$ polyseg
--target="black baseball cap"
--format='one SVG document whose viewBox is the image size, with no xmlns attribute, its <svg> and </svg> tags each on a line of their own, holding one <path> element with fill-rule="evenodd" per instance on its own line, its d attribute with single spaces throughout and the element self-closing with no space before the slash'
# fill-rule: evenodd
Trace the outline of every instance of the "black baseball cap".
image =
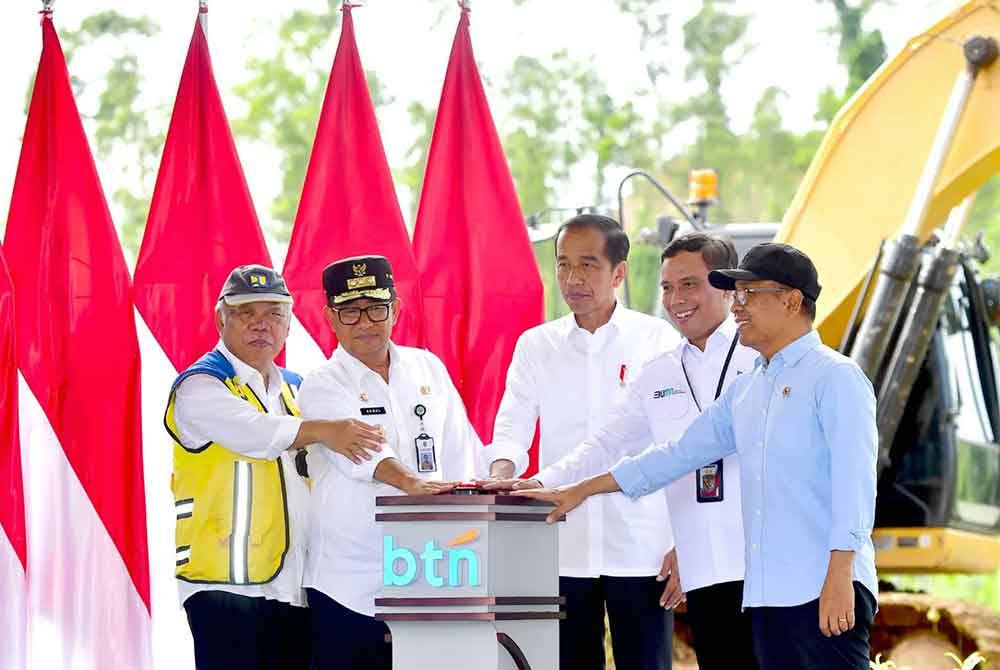
<svg viewBox="0 0 1000 670">
<path fill-rule="evenodd" d="M 362 298 L 367 298 L 384 301 L 392 301 L 396 296 L 395 285 L 391 265 L 386 257 L 377 255 L 366 255 L 347 258 L 336 261 L 327 266 L 322 273 L 322 284 L 327 297 L 336 305 Z"/>
<path fill-rule="evenodd" d="M 777 282 L 798 290 L 807 298 L 816 301 L 821 291 L 816 268 L 810 258 L 804 253 L 790 245 L 779 243 L 764 243 L 753 246 L 746 254 L 737 269 L 712 270 L 709 275 L 709 282 L 713 287 L 723 290 L 735 290 L 735 281 L 751 281 L 768 280 Z"/>
<path fill-rule="evenodd" d="M 252 302 L 271 302 L 293 304 L 293 299 L 282 276 L 274 269 L 255 264 L 237 266 L 230 273 L 223 287 L 218 300 L 230 306 L 240 305 Z"/>
</svg>

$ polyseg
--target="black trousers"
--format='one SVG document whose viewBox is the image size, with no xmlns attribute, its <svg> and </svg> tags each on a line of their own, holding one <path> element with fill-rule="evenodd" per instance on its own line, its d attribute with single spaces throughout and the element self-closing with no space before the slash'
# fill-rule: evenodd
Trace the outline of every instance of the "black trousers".
<svg viewBox="0 0 1000 670">
<path fill-rule="evenodd" d="M 392 656 L 391 645 L 385 641 L 389 630 L 386 624 L 345 607 L 316 589 L 306 589 L 311 614 L 312 670 L 392 670 Z"/>
<path fill-rule="evenodd" d="M 694 639 L 694 648 L 700 670 L 754 670 L 758 668 L 755 656 L 750 614 L 742 609 L 743 580 L 712 585 L 687 592 L 687 619 L 691 626 Z"/>
<path fill-rule="evenodd" d="M 605 607 L 610 628 L 615 666 L 623 670 L 669 670 L 671 666 L 673 627 L 673 613 L 658 604 L 665 585 L 654 577 L 618 577 L 602 576 L 598 578 L 580 578 L 560 577 L 560 594 L 567 599 L 562 609 L 567 615 L 560 623 L 560 670 L 605 670 Z"/>
<path fill-rule="evenodd" d="M 819 630 L 819 599 L 795 607 L 762 607 L 750 609 L 755 649 L 761 670 L 775 670 L 789 668 L 800 670 L 869 670 L 869 635 L 874 619 L 876 604 L 875 597 L 865 588 L 855 581 L 855 627 L 848 632 L 828 638 Z"/>
<path fill-rule="evenodd" d="M 212 590 L 195 593 L 185 601 L 184 606 L 194 642 L 195 659 L 197 670 L 228 670 L 233 667 L 242 670 L 271 670 L 278 668 L 293 670 L 306 670 L 309 666 L 309 610 L 261 597 L 250 597 Z"/>
</svg>

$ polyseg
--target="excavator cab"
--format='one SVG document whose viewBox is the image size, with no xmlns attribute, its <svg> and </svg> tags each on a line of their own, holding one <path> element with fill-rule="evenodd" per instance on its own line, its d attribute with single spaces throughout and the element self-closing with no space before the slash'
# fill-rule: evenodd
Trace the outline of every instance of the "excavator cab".
<svg viewBox="0 0 1000 670">
<path fill-rule="evenodd" d="M 1000 558 L 994 542 L 978 543 L 978 536 L 1000 532 L 1000 408 L 997 357 L 990 332 L 996 327 L 981 285 L 971 261 L 963 261 L 944 304 L 939 322 L 890 449 L 889 465 L 882 471 L 879 481 L 876 527 L 893 530 L 875 532 L 881 567 L 889 570 L 925 572 L 935 566 L 949 571 L 992 572 Z M 946 528 L 967 532 L 951 533 L 948 541 L 935 529 Z M 974 546 L 962 546 L 962 539 Z"/>
</svg>

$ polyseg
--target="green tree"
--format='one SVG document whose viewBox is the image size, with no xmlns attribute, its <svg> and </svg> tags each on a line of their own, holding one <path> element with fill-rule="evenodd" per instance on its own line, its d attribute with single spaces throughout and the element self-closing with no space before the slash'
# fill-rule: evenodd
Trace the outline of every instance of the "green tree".
<svg viewBox="0 0 1000 670">
<path fill-rule="evenodd" d="M 683 26 L 684 45 L 690 59 L 685 72 L 687 81 L 697 81 L 703 85 L 703 91 L 672 110 L 673 123 L 695 122 L 699 128 L 694 143 L 679 160 L 674 160 L 667 171 L 676 183 L 683 183 L 689 170 L 694 167 L 713 167 L 720 175 L 723 195 L 715 212 L 716 218 L 725 221 L 732 220 L 736 203 L 728 200 L 726 195 L 740 192 L 746 168 L 738 139 L 731 128 L 729 116 L 722 93 L 722 84 L 731 69 L 747 53 L 746 34 L 749 21 L 748 17 L 730 12 L 727 1 L 705 0 L 700 11 Z"/>
<path fill-rule="evenodd" d="M 436 117 L 436 108 L 429 108 L 419 102 L 415 101 L 410 103 L 407 109 L 411 124 L 415 129 L 415 139 L 408 149 L 405 158 L 407 162 L 403 168 L 396 171 L 394 175 L 396 180 L 410 191 L 410 222 L 415 221 L 423 179 Z"/>
<path fill-rule="evenodd" d="M 878 0 L 863 0 L 855 6 L 848 4 L 847 0 L 830 0 L 836 12 L 838 23 L 830 30 L 839 36 L 838 53 L 839 62 L 847 68 L 848 82 L 844 91 L 838 93 L 830 86 L 820 93 L 819 107 L 816 117 L 826 125 L 830 123 L 838 110 L 878 68 L 886 58 L 886 47 L 880 30 L 866 31 L 863 26 L 864 19 Z"/>
<path fill-rule="evenodd" d="M 82 117 L 93 127 L 95 152 L 102 165 L 102 173 L 114 175 L 109 183 L 119 185 L 112 191 L 112 201 L 121 208 L 123 217 L 119 224 L 120 234 L 124 247 L 131 255 L 135 254 L 141 241 L 147 217 L 166 126 L 166 108 L 143 109 L 139 106 L 144 84 L 135 38 L 147 38 L 159 32 L 157 24 L 147 17 L 130 17 L 113 10 L 101 12 L 85 18 L 76 30 L 63 31 L 61 38 L 67 62 L 77 57 L 115 53 L 101 78 L 88 79 L 72 76 L 72 82 Z"/>
<path fill-rule="evenodd" d="M 341 1 L 327 0 L 325 8 L 319 11 L 295 10 L 278 27 L 279 42 L 276 51 L 269 56 L 252 58 L 248 64 L 249 79 L 235 87 L 234 91 L 247 105 L 246 113 L 233 122 L 233 129 L 238 136 L 262 142 L 275 148 L 280 155 L 281 189 L 269 209 L 274 221 L 271 231 L 279 241 L 288 241 L 297 210 L 336 44 L 335 31 L 340 22 Z M 366 75 L 373 103 L 377 109 L 391 101 L 376 75 L 369 70 Z"/>
<path fill-rule="evenodd" d="M 529 213 L 556 206 L 553 198 L 565 185 L 576 166 L 587 166 L 593 185 L 593 203 L 600 203 L 610 198 L 606 183 L 609 167 L 647 164 L 651 158 L 649 125 L 641 116 L 632 100 L 619 101 L 607 93 L 606 86 L 591 64 L 574 60 L 563 49 L 544 61 L 536 58 L 518 57 L 507 74 L 502 92 L 510 107 L 503 125 L 503 143 L 521 199 L 522 210 Z"/>
</svg>

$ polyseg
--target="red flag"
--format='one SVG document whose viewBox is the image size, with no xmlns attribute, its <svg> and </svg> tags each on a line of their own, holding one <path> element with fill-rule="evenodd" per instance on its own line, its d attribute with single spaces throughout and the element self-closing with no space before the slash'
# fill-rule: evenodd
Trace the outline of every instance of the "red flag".
<svg viewBox="0 0 1000 670">
<path fill-rule="evenodd" d="M 25 569 L 27 564 L 27 552 L 17 406 L 18 380 L 15 354 L 13 289 L 4 256 L 0 251 L 0 593 L 4 594 L 5 604 L 0 609 L 0 638 L 5 641 L 0 647 L 0 667 L 20 670 L 25 667 L 26 601 Z"/>
<path fill-rule="evenodd" d="M 215 345 L 219 338 L 211 315 L 226 277 L 237 265 L 255 263 L 271 266 L 270 257 L 261 231 L 214 77 L 208 46 L 200 21 L 196 21 L 178 91 L 135 273 L 136 307 L 177 370 L 182 370 Z"/>
<path fill-rule="evenodd" d="M 321 282 L 322 268 L 336 259 L 349 256 L 377 254 L 386 256 L 391 262 L 398 293 L 402 301 L 402 312 L 392 334 L 396 343 L 423 347 L 423 307 L 420 287 L 413 254 L 393 185 L 356 43 L 350 5 L 344 4 L 340 40 L 332 68 L 283 273 L 295 298 L 295 314 L 328 357 L 336 345 L 336 339 L 321 314 L 326 301 Z"/>
<path fill-rule="evenodd" d="M 431 142 L 414 235 L 414 247 L 423 289 L 429 348 L 444 361 L 465 402 L 471 420 L 484 442 L 491 441 L 494 417 L 504 390 L 506 373 L 516 341 L 524 330 L 540 323 L 543 317 L 542 285 L 509 170 L 492 119 L 474 59 L 469 30 L 469 11 L 464 8 L 455 36 Z"/>
<path fill-rule="evenodd" d="M 32 484 L 27 488 L 32 611 L 40 608 L 33 630 L 50 634 L 32 648 L 37 667 L 146 667 L 149 663 L 149 587 L 140 424 L 139 359 L 129 275 L 72 93 L 64 56 L 49 14 L 43 16 L 43 49 L 31 99 L 4 242 L 17 305 L 16 338 L 18 365 L 29 387 L 20 396 L 23 453 Z"/>
</svg>

